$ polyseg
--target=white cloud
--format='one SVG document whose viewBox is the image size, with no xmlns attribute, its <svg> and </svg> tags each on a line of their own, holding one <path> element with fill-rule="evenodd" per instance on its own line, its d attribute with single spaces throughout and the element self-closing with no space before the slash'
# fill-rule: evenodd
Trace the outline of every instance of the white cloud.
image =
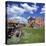
<svg viewBox="0 0 46 46">
<path fill-rule="evenodd" d="M 45 11 L 45 8 L 40 9 L 43 11 Z"/>
<path fill-rule="evenodd" d="M 32 7 L 30 6 L 26 3 L 20 5 L 22 6 L 22 7 L 28 11 L 31 11 L 29 12 L 33 14 L 33 10 L 37 11 L 35 10 L 37 10 L 37 6 L 35 5 Z"/>
<path fill-rule="evenodd" d="M 15 16 L 15 15 L 18 16 L 18 15 L 22 15 L 26 11 L 30 12 L 32 15 L 34 13 L 33 10 L 37 11 L 37 6 L 33 5 L 33 7 L 30 6 L 27 3 L 24 3 L 24 4 L 20 4 L 23 8 L 17 6 L 17 5 L 11 5 L 11 7 L 8 5 L 8 7 L 7 7 L 7 14 L 11 16 Z M 24 8 L 24 9 L 23 9 Z"/>
<path fill-rule="evenodd" d="M 27 24 L 28 23 L 27 19 L 23 18 L 25 17 L 15 16 L 17 17 L 12 17 L 7 20 L 15 20 L 17 24 L 18 23 Z"/>
<path fill-rule="evenodd" d="M 10 6 L 12 7 L 7 7 L 7 14 L 10 15 L 10 14 L 17 15 L 22 15 L 25 11 L 25 9 L 23 9 L 14 5 Z"/>
<path fill-rule="evenodd" d="M 45 13 L 45 8 L 41 8 L 41 10 L 40 14 Z"/>
<path fill-rule="evenodd" d="M 20 5 L 27 10 L 29 10 L 29 11 L 34 9 L 35 8 L 31 7 L 26 3 Z"/>
<path fill-rule="evenodd" d="M 36 6 L 36 2 L 35 4 L 31 6 L 36 9 L 34 10 L 37 11 L 37 10 L 39 7 L 40 6 Z"/>
</svg>

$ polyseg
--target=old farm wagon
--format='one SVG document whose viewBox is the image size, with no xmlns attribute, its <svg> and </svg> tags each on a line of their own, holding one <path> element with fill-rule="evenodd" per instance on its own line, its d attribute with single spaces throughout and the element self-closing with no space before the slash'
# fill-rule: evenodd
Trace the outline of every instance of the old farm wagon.
<svg viewBox="0 0 46 46">
<path fill-rule="evenodd" d="M 22 30 L 25 25 L 26 27 L 27 22 L 28 23 L 27 19 L 23 18 L 25 17 L 20 17 L 18 16 L 16 17 L 12 17 L 7 19 L 7 38 L 11 38 L 14 34 L 16 38 L 17 37 L 21 37 L 23 33 Z"/>
</svg>

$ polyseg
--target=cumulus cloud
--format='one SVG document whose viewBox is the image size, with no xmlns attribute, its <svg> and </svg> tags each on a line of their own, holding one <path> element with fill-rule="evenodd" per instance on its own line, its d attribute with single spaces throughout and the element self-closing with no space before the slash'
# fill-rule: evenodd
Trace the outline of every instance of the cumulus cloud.
<svg viewBox="0 0 46 46">
<path fill-rule="evenodd" d="M 28 11 L 31 11 L 29 12 L 33 14 L 33 10 L 37 11 L 37 8 L 39 8 L 35 5 L 31 6 L 33 7 L 30 6 L 26 3 L 20 5 L 22 6 L 22 7 Z"/>
<path fill-rule="evenodd" d="M 8 15 L 13 16 L 19 16 L 20 14 L 20 17 L 23 13 L 28 11 L 29 12 L 32 14 L 34 13 L 33 10 L 36 11 L 37 11 L 37 6 L 35 5 L 31 6 L 33 7 L 30 6 L 26 3 L 22 4 L 20 4 L 23 8 L 17 6 L 19 5 L 11 5 L 11 8 L 10 5 L 8 5 L 7 10 L 7 15 L 10 16 Z"/>
<path fill-rule="evenodd" d="M 41 10 L 40 14 L 45 13 L 45 8 L 41 8 Z"/>
<path fill-rule="evenodd" d="M 31 6 L 36 9 L 34 10 L 37 11 L 37 10 L 39 7 L 40 6 L 36 6 L 36 2 L 35 4 Z"/>
<path fill-rule="evenodd" d="M 18 7 L 14 5 L 10 6 L 12 7 L 7 7 L 7 14 L 10 15 L 10 14 L 17 15 L 22 15 L 24 13 L 25 9 Z"/>
<path fill-rule="evenodd" d="M 18 16 L 16 17 L 12 17 L 7 20 L 15 20 L 17 24 L 18 23 L 27 24 L 28 23 L 27 19 L 26 19 L 23 17 Z"/>
</svg>

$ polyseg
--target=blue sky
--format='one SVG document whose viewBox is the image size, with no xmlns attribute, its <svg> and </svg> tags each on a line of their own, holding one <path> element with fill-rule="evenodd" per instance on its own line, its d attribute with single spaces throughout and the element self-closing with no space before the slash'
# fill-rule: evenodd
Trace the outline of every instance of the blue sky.
<svg viewBox="0 0 46 46">
<path fill-rule="evenodd" d="M 45 9 L 44 8 L 45 4 L 43 3 L 35 3 L 23 2 L 13 2 L 9 1 L 6 3 L 7 11 L 7 16 L 10 17 L 16 16 L 14 17 L 19 16 L 26 18 L 28 18 L 30 16 L 34 17 L 38 17 L 39 16 L 44 18 L 45 14 L 44 16 L 45 12 Z"/>
</svg>

